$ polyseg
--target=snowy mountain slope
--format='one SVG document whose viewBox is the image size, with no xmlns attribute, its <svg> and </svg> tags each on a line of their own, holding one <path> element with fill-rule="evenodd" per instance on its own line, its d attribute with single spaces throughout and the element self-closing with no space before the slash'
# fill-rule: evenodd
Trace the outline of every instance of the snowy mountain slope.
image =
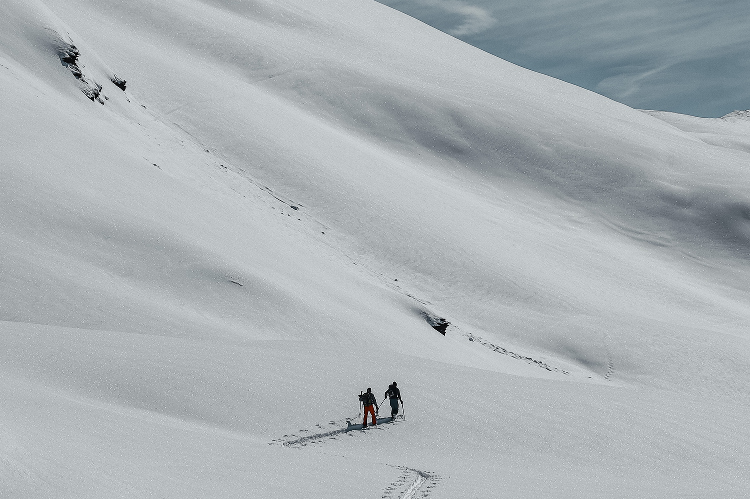
<svg viewBox="0 0 750 499">
<path fill-rule="evenodd" d="M 499 61 L 373 2 L 107 1 L 5 2 L 0 29 L 0 105 L 3 110 L 0 215 L 3 425 L 2 486 L 13 497 L 205 496 L 406 497 L 412 484 L 429 497 L 496 497 L 500 488 L 517 497 L 536 495 L 619 497 L 716 492 L 728 495 L 746 489 L 743 424 L 747 380 L 747 149 L 740 128 L 705 119 L 699 129 L 686 117 L 652 116 Z M 382 429 L 321 440 L 297 450 L 277 443 L 290 434 L 323 435 L 354 415 L 357 389 L 383 390 L 395 377 L 404 388 L 408 420 Z M 61 57 L 60 47 L 76 46 L 78 75 Z M 427 315 L 450 320 L 446 337 L 429 326 Z M 100 99 L 85 92 L 101 84 Z"/>
<path fill-rule="evenodd" d="M 381 272 L 414 276 L 415 294 L 432 301 L 440 296 L 420 296 L 421 288 L 439 289 L 461 301 L 459 309 L 472 311 L 460 319 L 489 331 L 514 322 L 497 303 L 516 305 L 521 296 L 531 309 L 569 309 L 567 301 L 578 301 L 582 289 L 592 289 L 598 299 L 603 280 L 605 289 L 622 289 L 626 299 L 639 311 L 666 295 L 671 308 L 684 289 L 635 293 L 619 284 L 639 273 L 650 280 L 652 262 L 627 256 L 628 265 L 608 265 L 596 272 L 583 257 L 587 270 L 568 282 L 568 268 L 541 263 L 559 261 L 558 240 L 579 236 L 565 226 L 570 223 L 602 223 L 637 240 L 675 248 L 681 261 L 685 251 L 702 259 L 701 248 L 708 248 L 712 259 L 722 251 L 744 254 L 747 225 L 743 188 L 748 178 L 736 156 L 691 139 L 642 114 L 563 84 L 510 66 L 403 18 L 396 22 L 410 24 L 410 51 L 391 36 L 391 23 L 371 21 L 387 9 L 371 4 L 374 13 L 352 19 L 345 8 L 333 3 L 304 7 L 306 17 L 295 7 L 257 14 L 251 8 L 243 18 L 228 10 L 202 3 L 163 5 L 157 11 L 97 3 L 112 16 L 125 16 L 143 38 L 162 39 L 171 23 L 182 27 L 177 43 L 185 55 L 200 60 L 218 52 L 230 71 L 245 71 L 239 86 L 220 85 L 234 76 L 225 69 L 195 64 L 189 77 L 164 68 L 165 60 L 137 60 L 151 74 L 176 75 L 161 84 L 156 105 L 234 169 L 244 171 L 299 203 L 317 220 L 346 233 Z M 611 258 L 620 258 L 620 244 L 598 249 L 583 230 L 573 250 L 603 252 Z M 551 211 L 557 234 L 542 230 L 534 240 L 524 227 L 538 228 Z M 174 95 L 180 80 L 202 96 L 200 100 Z M 205 34 L 216 15 L 224 30 L 217 39 Z M 331 26 L 345 26 L 337 37 L 330 37 Z M 471 206 L 471 223 L 465 223 L 463 208 Z M 731 265 L 723 278 L 732 279 L 738 270 Z M 735 287 L 744 288 L 744 271 Z M 410 169 L 414 156 L 424 159 Z M 715 163 L 731 165 L 716 172 Z M 686 322 L 693 323 L 691 303 Z M 154 53 L 145 46 L 137 54 Z M 528 321 L 529 312 L 524 310 L 521 322 Z M 477 294 L 477 282 L 487 283 Z M 385 270 L 376 266 L 387 259 Z M 654 313 L 663 314 L 661 302 Z"/>
</svg>

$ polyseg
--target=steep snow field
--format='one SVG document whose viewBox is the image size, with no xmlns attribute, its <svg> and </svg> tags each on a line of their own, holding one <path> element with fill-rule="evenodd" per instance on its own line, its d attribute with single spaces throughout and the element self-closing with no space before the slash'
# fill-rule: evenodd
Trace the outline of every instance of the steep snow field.
<svg viewBox="0 0 750 499">
<path fill-rule="evenodd" d="M 750 120 L 741 113 L 718 120 L 634 110 L 574 86 L 515 67 L 370 0 L 246 0 L 3 0 L 0 14 L 0 496 L 17 498 L 188 497 L 426 498 L 553 497 L 743 497 L 750 488 L 747 420 L 749 365 Z M 370 386 L 379 398 L 394 378 L 402 389 L 406 419 L 364 431 L 342 431 L 357 415 L 357 393 Z M 445 337 L 430 326 L 448 322 Z"/>
</svg>

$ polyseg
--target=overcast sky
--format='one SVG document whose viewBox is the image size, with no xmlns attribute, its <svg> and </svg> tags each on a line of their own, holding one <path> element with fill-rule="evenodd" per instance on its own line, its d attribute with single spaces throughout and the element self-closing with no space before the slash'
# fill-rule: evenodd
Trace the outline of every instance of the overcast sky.
<svg viewBox="0 0 750 499">
<path fill-rule="evenodd" d="M 636 108 L 664 110 L 704 117 L 719 117 L 736 109 L 750 109 L 750 0 L 378 0 L 499 57 L 525 67 L 584 87 Z"/>
</svg>

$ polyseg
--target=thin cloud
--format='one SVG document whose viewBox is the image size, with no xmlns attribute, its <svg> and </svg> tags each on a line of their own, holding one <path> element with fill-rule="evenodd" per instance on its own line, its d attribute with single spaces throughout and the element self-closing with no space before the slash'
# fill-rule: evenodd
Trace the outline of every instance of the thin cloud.
<svg viewBox="0 0 750 499">
<path fill-rule="evenodd" d="M 482 8 L 465 5 L 447 5 L 443 8 L 452 9 L 455 13 L 460 15 L 464 18 L 463 22 L 456 27 L 447 32 L 455 37 L 472 36 L 488 30 L 496 25 L 497 21 L 491 14 Z"/>
<path fill-rule="evenodd" d="M 417 0 L 413 2 L 422 6 L 442 11 L 444 15 L 447 14 L 450 27 L 441 27 L 442 30 L 451 35 L 457 37 L 467 37 L 477 35 L 490 29 L 497 24 L 497 20 L 488 9 L 475 5 L 471 5 L 464 2 L 449 0 Z"/>
</svg>

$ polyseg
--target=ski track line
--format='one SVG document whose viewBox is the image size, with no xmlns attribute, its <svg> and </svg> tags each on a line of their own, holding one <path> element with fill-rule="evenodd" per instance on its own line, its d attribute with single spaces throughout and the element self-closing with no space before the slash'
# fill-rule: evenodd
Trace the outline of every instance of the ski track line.
<svg viewBox="0 0 750 499">
<path fill-rule="evenodd" d="M 270 442 L 269 445 L 279 444 L 285 447 L 292 447 L 297 448 L 304 447 L 311 444 L 317 444 L 322 442 L 327 439 L 334 439 L 343 434 L 352 434 L 356 431 L 363 431 L 382 430 L 385 425 L 395 424 L 389 417 L 379 421 L 377 426 L 362 429 L 360 424 L 352 424 L 351 426 L 349 421 L 359 419 L 360 415 L 356 418 L 352 418 L 345 420 L 332 421 L 328 424 L 337 428 L 333 430 L 314 433 L 305 435 L 293 434 L 288 434 L 281 437 Z M 307 433 L 312 430 L 302 429 L 298 433 Z M 316 429 L 323 429 L 322 425 L 318 424 Z"/>
<path fill-rule="evenodd" d="M 614 364 L 612 352 L 610 346 L 611 343 L 609 334 L 605 331 L 603 331 L 603 336 L 604 344 L 607 360 L 607 369 L 606 373 L 604 377 L 607 381 L 611 381 L 611 377 L 613 376 L 614 372 Z"/>
<path fill-rule="evenodd" d="M 440 479 L 437 474 L 403 466 L 386 465 L 401 470 L 400 477 L 386 487 L 381 499 L 427 499 Z M 335 430 L 310 434 L 302 436 L 296 435 L 285 435 L 281 438 L 273 440 L 269 445 L 279 445 L 292 448 L 301 448 L 311 444 L 316 444 L 328 439 L 334 439 L 339 435 L 363 430 L 357 425 L 341 428 L 342 421 L 330 421 L 330 425 L 339 426 Z M 377 429 L 382 430 L 384 425 L 389 423 L 378 423 Z M 301 434 L 311 430 L 300 430 Z M 316 427 L 322 428 L 321 424 Z M 369 431 L 373 428 L 364 431 Z"/>
<path fill-rule="evenodd" d="M 380 499 L 415 499 L 419 498 L 424 499 L 428 498 L 432 490 L 440 479 L 436 474 L 402 466 L 397 466 L 403 472 L 398 479 L 387 487 Z"/>
<path fill-rule="evenodd" d="M 422 475 L 423 474 L 418 474 L 415 482 L 411 484 L 409 488 L 401 497 L 401 499 L 414 499 L 418 490 L 426 480 Z"/>
<path fill-rule="evenodd" d="M 470 341 L 475 342 L 497 353 L 508 356 L 546 370 L 552 372 L 556 372 L 565 375 L 570 375 L 570 372 L 557 367 L 551 366 L 544 362 L 533 358 L 516 353 L 505 348 L 494 344 L 486 340 L 471 333 L 461 332 Z"/>
<path fill-rule="evenodd" d="M 282 441 L 282 445 L 288 447 L 300 447 L 305 446 L 308 444 L 316 443 L 323 440 L 327 438 L 335 438 L 335 436 L 347 432 L 347 429 L 338 429 L 333 431 L 309 435 L 297 438 L 290 440 Z"/>
<path fill-rule="evenodd" d="M 448 328 L 454 329 L 471 342 L 475 342 L 495 352 L 546 370 L 550 372 L 560 373 L 567 376 L 571 373 L 564 369 L 550 365 L 540 360 L 535 359 L 529 356 L 525 356 L 509 350 L 503 347 L 494 344 L 472 333 L 463 331 L 457 325 L 438 315 L 423 308 L 421 312 L 423 317 L 432 327 L 436 329 L 436 324 L 442 325 L 444 329 L 438 330 L 446 336 Z M 400 285 L 394 284 L 382 273 L 374 272 L 375 274 L 383 279 L 391 289 L 403 294 L 425 307 L 429 305 L 428 301 L 419 298 L 402 289 Z M 610 357 L 610 370 L 611 368 L 611 355 Z"/>
</svg>

